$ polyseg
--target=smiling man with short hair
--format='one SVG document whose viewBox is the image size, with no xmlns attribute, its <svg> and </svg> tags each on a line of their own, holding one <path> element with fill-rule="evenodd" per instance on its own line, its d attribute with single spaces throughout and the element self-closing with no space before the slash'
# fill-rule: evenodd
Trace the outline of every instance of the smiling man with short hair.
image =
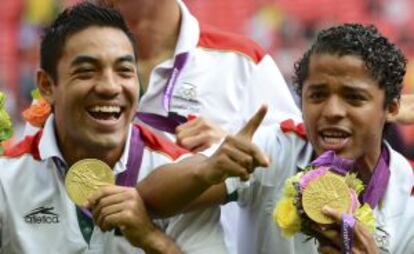
<svg viewBox="0 0 414 254">
<path fill-rule="evenodd" d="M 113 9 L 98 6 L 88 3 L 81 3 L 65 10 L 46 31 L 41 43 L 41 69 L 37 75 L 37 82 L 40 92 L 52 107 L 52 113 L 47 120 L 44 128 L 32 136 L 26 136 L 22 142 L 6 151 L 0 161 L 0 253 L 140 253 L 139 248 L 147 253 L 182 253 L 173 241 L 153 225 L 138 194 L 134 192 L 127 204 L 135 209 L 131 213 L 117 219 L 119 230 L 104 232 L 94 226 L 91 214 L 81 207 L 76 206 L 69 198 L 64 184 L 68 169 L 76 162 L 91 158 L 101 160 L 111 167 L 116 178 L 117 190 L 123 191 L 128 186 L 134 186 L 138 180 L 158 165 L 170 162 L 185 152 L 172 144 L 158 137 L 143 127 L 131 123 L 135 113 L 139 90 L 136 59 L 137 55 L 136 43 L 121 15 Z M 94 180 L 86 177 L 85 182 Z M 140 228 L 131 232 L 131 228 Z M 131 239 L 131 244 L 125 239 Z"/>
</svg>

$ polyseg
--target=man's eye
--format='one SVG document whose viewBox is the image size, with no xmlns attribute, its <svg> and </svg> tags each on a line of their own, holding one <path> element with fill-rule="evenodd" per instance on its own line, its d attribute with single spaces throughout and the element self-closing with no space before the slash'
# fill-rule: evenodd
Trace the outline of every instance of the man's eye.
<svg viewBox="0 0 414 254">
<path fill-rule="evenodd" d="M 81 68 L 83 69 L 78 69 L 73 72 L 76 74 L 82 74 L 89 73 L 93 73 L 95 70 L 91 68 Z"/>
<path fill-rule="evenodd" d="M 135 74 L 135 70 L 134 68 L 126 67 L 122 67 L 118 69 L 118 72 L 124 77 L 131 77 L 135 75 L 136 73 Z"/>
<path fill-rule="evenodd" d="M 320 92 L 312 92 L 311 94 L 310 92 L 309 98 L 313 100 L 320 100 L 324 98 L 325 94 L 326 93 Z"/>
<path fill-rule="evenodd" d="M 348 94 L 347 97 L 348 100 L 354 103 L 361 103 L 366 100 L 365 97 L 357 94 Z"/>
<path fill-rule="evenodd" d="M 92 68 L 78 68 L 80 69 L 76 69 L 75 72 L 76 73 L 83 73 L 88 72 L 92 72 L 95 70 Z"/>
<path fill-rule="evenodd" d="M 348 98 L 352 100 L 364 100 L 364 97 L 359 95 L 348 95 Z"/>
<path fill-rule="evenodd" d="M 133 69 L 125 67 L 124 68 L 120 68 L 119 71 L 122 72 L 133 72 Z"/>
<path fill-rule="evenodd" d="M 83 69 L 79 69 L 75 70 L 74 75 L 75 73 L 76 77 L 80 78 L 81 79 L 87 79 L 92 77 L 95 72 L 95 69 L 91 68 L 81 68 Z"/>
</svg>

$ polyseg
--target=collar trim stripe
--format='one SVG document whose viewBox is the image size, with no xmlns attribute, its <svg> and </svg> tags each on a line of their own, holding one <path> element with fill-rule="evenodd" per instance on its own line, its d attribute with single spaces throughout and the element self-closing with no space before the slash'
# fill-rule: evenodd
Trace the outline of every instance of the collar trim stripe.
<svg viewBox="0 0 414 254">
<path fill-rule="evenodd" d="M 178 159 L 181 156 L 190 152 L 187 150 L 170 141 L 167 139 L 157 135 L 154 133 L 149 129 L 139 124 L 134 124 L 135 127 L 139 128 L 141 136 L 146 146 L 152 150 L 161 152 L 167 155 L 173 159 L 174 160 Z"/>
<path fill-rule="evenodd" d="M 3 155 L 10 158 L 14 158 L 19 157 L 25 154 L 31 154 L 35 160 L 40 160 L 39 146 L 41 135 L 42 137 L 42 129 L 35 134 L 36 135 L 29 136 L 25 136 L 25 138 L 17 144 L 6 150 L 5 150 Z"/>
<path fill-rule="evenodd" d="M 205 25 L 202 25 L 198 45 L 198 47 L 210 49 L 222 50 L 224 51 L 226 50 L 236 52 L 246 56 L 250 59 L 257 64 L 263 59 L 266 54 L 264 50 L 255 42 L 244 36 L 239 35 L 221 31 L 213 27 Z"/>
</svg>

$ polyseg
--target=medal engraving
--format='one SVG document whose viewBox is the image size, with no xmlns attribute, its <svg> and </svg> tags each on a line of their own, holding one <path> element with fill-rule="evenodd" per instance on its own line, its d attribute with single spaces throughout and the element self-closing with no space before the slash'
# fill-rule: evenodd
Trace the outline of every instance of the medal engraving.
<svg viewBox="0 0 414 254">
<path fill-rule="evenodd" d="M 85 159 L 75 163 L 69 170 L 66 176 L 65 181 L 65 186 L 68 194 L 72 201 L 76 204 L 81 206 L 84 205 L 89 197 L 100 188 L 107 185 L 113 185 L 115 182 L 115 178 L 111 169 L 108 165 L 101 161 L 96 159 Z"/>
<path fill-rule="evenodd" d="M 341 177 L 331 172 L 329 172 L 310 183 L 303 192 L 302 200 L 305 213 L 314 221 L 320 224 L 330 224 L 334 222 L 333 220 L 322 213 L 322 208 L 326 205 L 337 210 L 341 213 L 346 213 L 349 209 L 351 205 L 350 189 L 346 184 Z"/>
</svg>

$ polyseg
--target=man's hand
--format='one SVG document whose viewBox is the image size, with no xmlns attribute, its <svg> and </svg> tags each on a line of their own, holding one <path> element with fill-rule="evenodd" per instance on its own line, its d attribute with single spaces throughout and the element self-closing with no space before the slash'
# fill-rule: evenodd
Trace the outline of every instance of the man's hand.
<svg viewBox="0 0 414 254">
<path fill-rule="evenodd" d="M 414 124 L 414 94 L 405 94 L 401 96 L 400 107 L 397 115 L 389 115 L 387 118 L 388 121 L 409 125 L 410 124 Z"/>
<path fill-rule="evenodd" d="M 132 245 L 142 248 L 148 253 L 166 253 L 167 249 L 171 253 L 181 253 L 172 241 L 168 238 L 153 225 L 151 220 L 148 215 L 142 200 L 136 189 L 134 188 L 118 186 L 107 186 L 102 188 L 94 194 L 88 200 L 87 207 L 92 210 L 93 218 L 95 223 L 103 232 L 111 230 L 115 228 L 119 228 L 123 234 Z"/>
<path fill-rule="evenodd" d="M 267 106 L 262 106 L 243 128 L 234 136 L 228 135 L 218 150 L 209 158 L 200 164 L 199 168 L 199 172 L 205 181 L 210 185 L 216 184 L 221 182 L 228 177 L 239 177 L 243 180 L 249 180 L 249 175 L 257 167 L 266 167 L 269 163 L 267 156 L 254 144 L 251 141 L 254 134 L 266 115 L 267 110 Z"/>
<path fill-rule="evenodd" d="M 180 125 L 176 129 L 176 140 L 177 144 L 185 148 L 190 151 L 195 152 L 203 151 L 208 148 L 212 145 L 219 142 L 223 138 L 226 136 L 226 132 L 219 127 L 202 117 L 198 117 Z"/>
<path fill-rule="evenodd" d="M 201 209 L 215 205 L 223 204 L 226 200 L 227 196 L 227 192 L 225 184 L 223 180 L 230 176 L 240 177 L 246 181 L 255 167 L 268 165 L 268 158 L 251 141 L 253 135 L 265 116 L 267 108 L 262 106 L 259 110 L 239 133 L 234 136 L 228 136 L 216 152 L 210 157 L 200 154 L 196 154 L 175 163 L 162 165 L 139 183 L 137 187 L 144 200 L 147 207 L 153 213 L 162 217 L 168 217 L 184 211 L 188 211 L 196 209 Z"/>
<path fill-rule="evenodd" d="M 326 207 L 322 210 L 324 214 L 334 219 L 336 224 L 335 229 L 329 228 L 330 229 L 325 229 L 321 227 L 317 230 L 329 241 L 329 244 L 321 244 L 319 249 L 320 253 L 328 254 L 341 254 L 341 234 L 339 229 L 341 224 L 341 214 L 333 208 Z M 379 253 L 379 250 L 374 239 L 368 229 L 357 220 L 353 229 L 353 237 L 352 254 L 375 254 Z"/>
</svg>

